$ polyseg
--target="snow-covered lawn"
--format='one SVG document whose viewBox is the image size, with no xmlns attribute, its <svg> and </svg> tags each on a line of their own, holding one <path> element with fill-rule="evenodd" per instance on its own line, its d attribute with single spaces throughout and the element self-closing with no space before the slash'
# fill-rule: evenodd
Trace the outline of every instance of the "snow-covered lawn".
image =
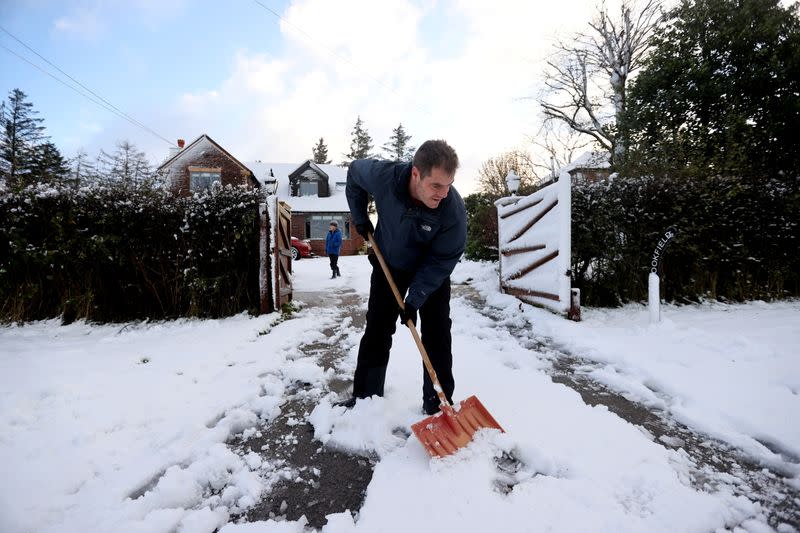
<svg viewBox="0 0 800 533">
<path fill-rule="evenodd" d="M 576 323 L 560 319 L 545 311 L 524 305 L 521 314 L 517 300 L 498 293 L 496 277 L 490 268 L 474 272 L 474 283 L 487 298 L 489 303 L 502 309 L 507 317 L 524 316 L 538 334 L 552 338 L 560 348 L 604 364 L 602 368 L 589 371 L 594 379 L 625 393 L 629 398 L 646 405 L 668 410 L 678 420 L 696 429 L 732 444 L 769 465 L 796 477 L 800 475 L 800 323 L 800 300 L 773 303 L 757 302 L 730 305 L 717 303 L 688 306 L 662 306 L 662 322 L 651 326 L 645 305 L 630 305 L 620 309 L 584 309 L 582 322 Z"/>
<path fill-rule="evenodd" d="M 477 395 L 508 432 L 485 431 L 467 449 L 445 460 L 430 460 L 413 436 L 405 440 L 397 430 L 420 420 L 421 362 L 409 334 L 400 326 L 395 338 L 385 397 L 360 402 L 350 411 L 331 405 L 338 399 L 325 391 L 330 378 L 351 376 L 360 332 L 334 308 L 304 308 L 285 322 L 277 315 L 137 324 L 61 326 L 55 321 L 0 328 L 0 509 L 0 531 L 84 531 L 199 532 L 303 531 L 303 521 L 225 525 L 230 515 L 252 506 L 281 473 L 265 456 L 235 454 L 225 443 L 227 438 L 277 416 L 285 390 L 298 379 L 310 383 L 322 399 L 309 417 L 318 439 L 327 444 L 380 456 L 364 505 L 355 521 L 349 512 L 332 515 L 324 532 L 490 531 L 706 531 L 739 525 L 752 531 L 768 531 L 759 505 L 725 491 L 701 493 L 690 485 L 691 465 L 685 454 L 654 443 L 649 435 L 600 407 L 587 407 L 575 391 L 551 381 L 544 371 L 549 361 L 524 348 L 503 328 L 459 297 L 452 301 L 456 398 Z M 645 307 L 584 311 L 584 322 L 571 323 L 498 293 L 494 265 L 463 262 L 454 273 L 454 282 L 471 279 L 498 316 L 528 324 L 566 350 L 602 362 L 592 376 L 642 402 L 665 408 L 688 425 L 725 440 L 799 480 L 795 456 L 800 455 L 800 360 L 800 303 L 666 307 L 662 324 L 649 326 Z M 330 280 L 327 258 L 295 262 L 295 290 L 334 293 L 346 288 L 367 295 L 370 268 L 364 257 L 342 257 L 342 278 Z M 328 342 L 322 330 L 337 327 L 336 343 L 349 354 L 336 370 L 324 371 L 298 347 L 305 342 Z M 526 463 L 509 495 L 492 489 L 500 474 L 491 459 L 510 449 Z"/>
</svg>

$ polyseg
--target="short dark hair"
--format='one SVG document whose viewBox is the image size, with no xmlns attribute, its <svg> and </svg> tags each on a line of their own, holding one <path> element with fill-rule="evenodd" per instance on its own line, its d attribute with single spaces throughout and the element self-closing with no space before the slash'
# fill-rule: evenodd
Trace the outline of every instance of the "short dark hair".
<svg viewBox="0 0 800 533">
<path fill-rule="evenodd" d="M 450 175 L 454 175 L 459 165 L 458 157 L 454 149 L 443 140 L 427 140 L 417 150 L 413 159 L 413 166 L 417 168 L 420 173 L 421 178 L 429 176 L 434 167 L 442 169 Z"/>
</svg>

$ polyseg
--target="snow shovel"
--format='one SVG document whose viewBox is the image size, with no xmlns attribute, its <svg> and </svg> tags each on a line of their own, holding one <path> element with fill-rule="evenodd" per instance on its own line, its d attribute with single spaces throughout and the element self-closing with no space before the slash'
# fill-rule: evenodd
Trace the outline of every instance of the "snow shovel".
<svg viewBox="0 0 800 533">
<path fill-rule="evenodd" d="M 409 318 L 407 325 L 421 354 L 424 365 L 431 379 L 440 401 L 440 412 L 412 425 L 412 430 L 418 439 L 432 457 L 444 457 L 469 444 L 477 430 L 484 428 L 492 428 L 504 431 L 475 395 L 471 396 L 455 407 L 447 400 L 431 362 L 414 323 Z M 368 239 L 380 264 L 400 308 L 404 310 L 404 301 L 397 287 L 381 253 L 374 240 L 373 235 L 369 232 Z"/>
</svg>

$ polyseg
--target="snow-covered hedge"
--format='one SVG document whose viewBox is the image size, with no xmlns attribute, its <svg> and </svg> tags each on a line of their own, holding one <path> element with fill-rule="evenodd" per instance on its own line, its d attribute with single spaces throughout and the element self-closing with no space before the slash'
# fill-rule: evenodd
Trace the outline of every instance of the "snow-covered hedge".
<svg viewBox="0 0 800 533">
<path fill-rule="evenodd" d="M 763 182 L 720 177 L 701 179 L 643 178 L 618 178 L 605 182 L 573 186 L 572 239 L 573 285 L 582 288 L 582 302 L 591 305 L 611 305 L 647 299 L 647 282 L 652 254 L 661 236 L 669 226 L 677 226 L 678 233 L 663 257 L 662 297 L 668 300 L 683 301 L 710 298 L 733 300 L 769 299 L 800 295 L 800 178 L 777 177 Z"/>
<path fill-rule="evenodd" d="M 165 191 L 144 187 L 118 185 L 81 188 L 34 186 L 15 192 L 0 190 L 0 320 L 24 321 L 61 316 L 67 323 L 79 317 L 97 321 L 117 321 L 188 316 L 218 317 L 259 308 L 258 204 L 261 200 L 260 192 L 228 187 L 182 199 L 172 197 Z"/>
</svg>

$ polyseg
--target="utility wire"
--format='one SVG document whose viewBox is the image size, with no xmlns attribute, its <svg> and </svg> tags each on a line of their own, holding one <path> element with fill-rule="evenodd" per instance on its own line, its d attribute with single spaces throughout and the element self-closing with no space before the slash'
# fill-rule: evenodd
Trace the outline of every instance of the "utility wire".
<svg viewBox="0 0 800 533">
<path fill-rule="evenodd" d="M 0 44 L 1 47 L 16 57 L 32 66 L 38 70 L 54 79 L 56 81 L 62 84 L 68 88 L 76 92 L 82 96 L 112 112 L 114 112 L 112 109 L 108 108 L 101 103 L 90 96 L 75 88 L 33 62 L 2 44 Z"/>
<path fill-rule="evenodd" d="M 79 90 L 17 53 L 2 44 L 0 46 L 20 59 L 31 65 L 64 85 L 98 105 L 157 137 L 172 145 L 171 141 L 129 115 L 112 104 L 107 100 L 90 89 L 48 60 L 25 43 L 0 25 L 1 30 L 66 77 L 92 95 L 94 98 Z"/>
<path fill-rule="evenodd" d="M 407 100 L 407 98 L 388 85 L 368 73 L 350 60 L 319 41 L 315 39 L 301 28 L 290 22 L 278 13 L 264 4 L 259 0 L 252 0 L 258 5 L 295 30 L 300 33 L 313 43 L 322 48 L 338 59 L 347 63 L 356 70 L 363 73 L 374 82 L 393 93 L 401 99 Z M 408 100 L 412 103 L 423 113 L 427 113 L 427 110 L 413 100 Z"/>
</svg>

